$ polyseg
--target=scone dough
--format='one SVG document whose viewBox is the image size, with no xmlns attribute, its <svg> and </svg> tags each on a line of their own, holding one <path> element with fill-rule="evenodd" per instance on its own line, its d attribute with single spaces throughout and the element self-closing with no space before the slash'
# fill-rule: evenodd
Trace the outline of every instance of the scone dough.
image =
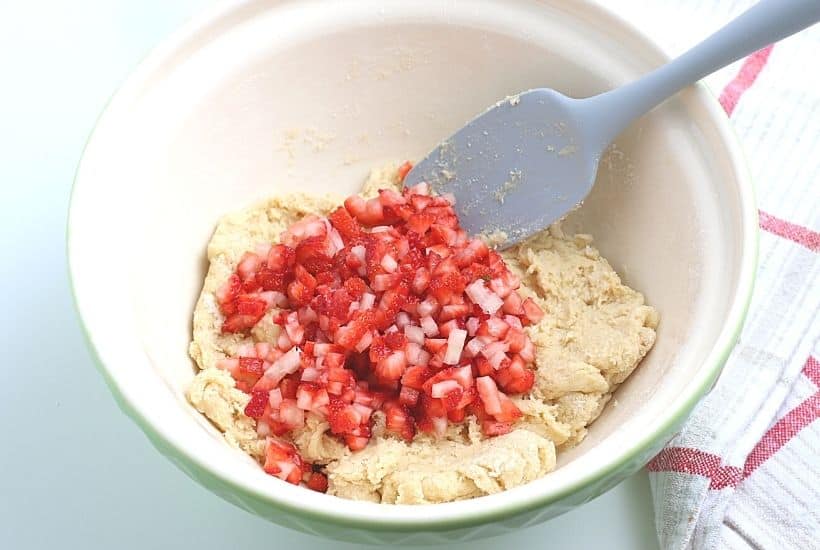
<svg viewBox="0 0 820 550">
<path fill-rule="evenodd" d="M 578 444 L 617 386 L 629 376 L 654 343 L 658 316 L 653 308 L 645 304 L 643 296 L 623 284 L 617 274 L 593 246 L 590 235 L 564 235 L 559 224 L 502 253 L 508 265 L 522 279 L 521 296 L 531 296 L 546 314 L 539 324 L 526 328 L 536 348 L 536 381 L 531 393 L 513 399 L 525 415 L 511 433 L 486 439 L 472 416 L 462 425 L 451 425 L 442 439 L 419 433 L 409 444 L 384 432 L 382 414 L 374 413 L 373 438 L 366 448 L 354 453 L 328 432 L 329 425 L 316 415 L 308 415 L 305 427 L 293 434 L 293 441 L 306 461 L 325 465 L 329 480 L 328 493 L 347 498 L 386 503 L 413 504 L 446 502 L 495 493 L 537 479 L 555 468 L 556 451 Z M 264 453 L 264 440 L 256 435 L 255 421 L 242 413 L 249 396 L 236 388 L 232 376 L 215 366 L 220 359 L 235 355 L 239 346 L 258 341 L 275 341 L 279 328 L 268 315 L 246 336 L 221 333 L 222 317 L 213 292 L 231 275 L 244 251 L 254 250 L 259 244 L 277 242 L 282 231 L 307 214 L 327 215 L 343 201 L 341 197 L 288 193 L 221 219 L 206 251 L 210 266 L 193 317 L 193 340 L 188 351 L 200 369 L 189 389 L 188 398 L 195 408 L 207 416 L 230 443 L 259 460 Z M 400 188 L 394 165 L 371 172 L 361 194 L 372 197 L 380 188 Z"/>
</svg>

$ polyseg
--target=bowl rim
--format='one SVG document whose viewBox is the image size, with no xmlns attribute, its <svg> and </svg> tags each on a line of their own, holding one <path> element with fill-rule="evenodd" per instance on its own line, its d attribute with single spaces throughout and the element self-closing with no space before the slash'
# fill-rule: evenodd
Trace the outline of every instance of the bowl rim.
<svg viewBox="0 0 820 550">
<path fill-rule="evenodd" d="M 582 489 L 599 483 L 638 460 L 685 419 L 697 403 L 714 385 L 740 334 L 751 300 L 756 274 L 759 235 L 758 214 L 751 177 L 738 138 L 716 97 L 703 82 L 692 85 L 693 98 L 706 112 L 706 120 L 712 123 L 736 177 L 742 235 L 738 280 L 723 327 L 692 383 L 686 386 L 690 394 L 650 430 L 638 437 L 630 447 L 566 487 L 522 498 L 506 504 L 486 502 L 480 510 L 468 513 L 424 514 L 413 517 L 359 517 L 346 511 L 345 507 L 323 506 L 291 500 L 242 482 L 228 471 L 212 468 L 173 436 L 150 422 L 140 409 L 119 386 L 115 377 L 103 362 L 87 324 L 82 302 L 76 290 L 76 260 L 72 254 L 72 232 L 76 192 L 86 159 L 86 154 L 100 127 L 124 98 L 138 90 L 151 74 L 160 69 L 171 54 L 193 44 L 199 36 L 228 19 L 249 10 L 251 17 L 258 0 L 223 0 L 192 18 L 154 47 L 111 95 L 103 107 L 86 139 L 74 176 L 70 193 L 66 231 L 66 246 L 69 286 L 83 336 L 95 364 L 119 406 L 156 445 L 159 441 L 195 468 L 237 491 L 298 516 L 339 526 L 364 528 L 375 531 L 442 531 L 474 526 L 490 521 L 496 521 L 549 505 Z M 641 44 L 645 52 L 665 62 L 671 59 L 664 50 L 640 29 L 617 13 L 591 0 L 573 0 L 572 12 L 589 14 L 598 20 L 607 20 Z M 454 503 L 410 507 L 438 512 Z"/>
</svg>

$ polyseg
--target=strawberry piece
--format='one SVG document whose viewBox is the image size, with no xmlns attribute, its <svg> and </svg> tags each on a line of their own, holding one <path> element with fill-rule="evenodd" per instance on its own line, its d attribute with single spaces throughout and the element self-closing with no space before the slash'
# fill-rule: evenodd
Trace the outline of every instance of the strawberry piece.
<svg viewBox="0 0 820 550">
<path fill-rule="evenodd" d="M 382 381 L 389 381 L 401 379 L 407 365 L 406 357 L 403 351 L 394 351 L 389 355 L 379 360 L 376 365 L 374 371 L 377 378 Z"/>
<path fill-rule="evenodd" d="M 332 259 L 328 256 L 327 251 L 328 250 L 327 241 L 325 236 L 313 236 L 305 239 L 298 244 L 295 250 L 296 263 L 301 264 L 309 273 L 314 274 L 332 269 L 333 264 Z"/>
<path fill-rule="evenodd" d="M 528 392 L 534 386 L 535 375 L 533 371 L 526 368 L 524 361 L 519 355 L 515 355 L 507 368 L 501 369 L 496 372 L 494 378 L 500 388 L 505 392 L 509 394 L 524 393 Z"/>
<path fill-rule="evenodd" d="M 408 387 L 417 390 L 422 390 L 427 379 L 431 377 L 434 373 L 426 366 L 421 365 L 421 366 L 408 367 L 402 377 L 401 382 L 404 387 Z"/>
<path fill-rule="evenodd" d="M 337 230 L 345 242 L 345 244 L 356 243 L 361 239 L 362 231 L 360 224 L 353 216 L 351 216 L 347 209 L 343 207 L 339 207 L 328 216 L 329 221 Z"/>
<path fill-rule="evenodd" d="M 244 294 L 237 297 L 236 302 L 236 310 L 239 315 L 258 316 L 260 319 L 264 314 L 267 308 L 267 304 L 264 300 L 253 295 Z"/>
<path fill-rule="evenodd" d="M 501 412 L 494 415 L 496 419 L 501 422 L 513 422 L 522 416 L 521 412 L 518 408 L 506 395 L 507 394 L 500 393 L 501 401 Z"/>
<path fill-rule="evenodd" d="M 413 388 L 405 384 L 404 383 L 404 375 L 402 379 L 403 384 L 400 391 L 399 398 L 399 402 L 403 405 L 410 407 L 415 406 L 418 402 L 420 395 L 419 390 Z"/>
<path fill-rule="evenodd" d="M 326 493 L 328 486 L 328 481 L 327 477 L 323 474 L 318 472 L 312 472 L 306 483 L 307 488 L 317 492 Z"/>
<path fill-rule="evenodd" d="M 243 332 L 253 328 L 260 319 L 261 319 L 262 315 L 243 315 L 238 313 L 228 317 L 223 323 L 222 328 L 222 333 L 230 333 Z"/>
<path fill-rule="evenodd" d="M 466 280 L 458 271 L 444 273 L 438 276 L 434 276 L 430 283 L 429 288 L 433 296 L 441 303 L 446 303 L 453 295 L 459 295 L 463 292 L 466 285 Z"/>
<path fill-rule="evenodd" d="M 397 332 L 393 332 L 385 335 L 385 342 L 391 349 L 396 350 L 400 350 L 404 349 L 407 344 L 407 339 L 405 335 L 401 333 Z"/>
<path fill-rule="evenodd" d="M 428 213 L 420 212 L 410 216 L 407 222 L 408 229 L 420 235 L 424 235 L 436 220 L 434 216 Z"/>
<path fill-rule="evenodd" d="M 238 264 L 237 269 L 237 273 L 242 280 L 246 281 L 253 278 L 256 272 L 260 267 L 262 263 L 262 259 L 256 253 L 248 252 L 243 255 Z"/>
<path fill-rule="evenodd" d="M 357 300 L 361 298 L 363 294 L 367 291 L 367 285 L 364 280 L 359 277 L 354 276 L 349 278 L 344 281 L 344 287 L 348 294 Z"/>
<path fill-rule="evenodd" d="M 544 313 L 538 305 L 534 301 L 532 298 L 528 298 L 523 301 L 522 306 L 526 317 L 531 324 L 536 324 L 544 317 Z"/>
<path fill-rule="evenodd" d="M 407 407 L 397 402 L 389 402 L 384 404 L 384 409 L 386 417 L 386 429 L 400 436 L 406 440 L 411 441 L 415 434 L 415 422 Z"/>
<path fill-rule="evenodd" d="M 344 437 L 345 442 L 352 451 L 356 451 L 365 448 L 369 441 L 368 437 L 351 436 L 349 435 Z"/>
<path fill-rule="evenodd" d="M 399 181 L 403 182 L 407 174 L 409 173 L 413 166 L 410 161 L 406 161 L 401 165 L 399 166 L 398 171 L 398 177 Z"/>
<path fill-rule="evenodd" d="M 251 390 L 251 398 L 245 407 L 244 412 L 245 415 L 251 418 L 260 419 L 265 411 L 265 408 L 268 403 L 268 392 L 261 390 Z"/>
<path fill-rule="evenodd" d="M 521 413 L 507 394 L 530 392 L 534 384 L 535 347 L 522 328 L 543 318 L 543 313 L 532 299 L 523 300 L 517 291 L 521 280 L 508 269 L 500 255 L 478 239 L 470 239 L 458 223 L 451 196 L 431 196 L 425 183 L 402 191 L 380 190 L 377 198 L 350 197 L 326 219 L 311 215 L 291 225 L 281 236 L 281 244 L 261 245 L 243 256 L 236 270 L 215 294 L 224 317 L 223 332 L 247 332 L 271 309 L 275 307 L 274 321 L 283 328 L 274 342 L 259 342 L 217 365 L 230 371 L 239 389 L 252 393 L 247 410 L 256 418 L 260 437 L 285 435 L 305 424 L 305 413 L 322 416 L 330 426 L 331 432 L 355 451 L 368 445 L 374 411 L 383 411 L 387 430 L 409 441 L 418 431 L 443 435 L 449 423 L 463 422 L 468 412 L 477 416 L 486 435 L 507 434 Z M 326 491 L 327 479 L 323 474 L 303 468 L 298 452 L 272 437 L 266 450 L 266 471 L 287 480 Z"/>
<path fill-rule="evenodd" d="M 302 481 L 304 466 L 302 458 L 294 446 L 286 441 L 274 438 L 269 438 L 265 450 L 265 460 L 263 468 L 266 472 L 290 483 L 298 484 Z"/>
<path fill-rule="evenodd" d="M 500 422 L 492 420 L 486 420 L 481 422 L 483 433 L 488 436 L 496 436 L 503 435 L 510 432 L 512 429 L 512 423 L 508 422 Z"/>
<path fill-rule="evenodd" d="M 264 291 L 278 291 L 280 292 L 285 290 L 286 274 L 282 272 L 277 272 L 264 265 L 255 275 L 255 281 Z"/>
<path fill-rule="evenodd" d="M 238 360 L 238 368 L 235 377 L 237 380 L 249 385 L 253 386 L 264 373 L 264 362 L 262 359 L 255 357 L 248 357 L 240 356 Z"/>
<path fill-rule="evenodd" d="M 268 268 L 275 272 L 283 273 L 289 270 L 294 266 L 295 260 L 295 250 L 287 245 L 279 244 L 271 247 L 268 253 L 266 263 Z"/>
<path fill-rule="evenodd" d="M 279 387 L 281 394 L 283 398 L 289 398 L 293 399 L 297 398 L 297 391 L 299 384 L 299 379 L 297 378 L 287 377 L 279 383 Z"/>
<path fill-rule="evenodd" d="M 238 297 L 242 288 L 242 283 L 238 275 L 234 272 L 229 278 L 217 291 L 215 294 L 221 310 L 226 315 L 233 315 L 236 311 L 235 301 Z"/>
</svg>

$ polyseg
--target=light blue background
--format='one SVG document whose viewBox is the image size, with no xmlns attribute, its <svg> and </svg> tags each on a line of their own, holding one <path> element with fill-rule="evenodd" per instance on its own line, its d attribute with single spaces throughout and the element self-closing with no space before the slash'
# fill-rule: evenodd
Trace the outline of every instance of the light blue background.
<svg viewBox="0 0 820 550">
<path fill-rule="evenodd" d="M 0 546 L 5 549 L 135 549 L 354 548 L 276 527 L 224 502 L 191 481 L 156 452 L 137 428 L 119 412 L 91 361 L 82 341 L 68 289 L 64 239 L 67 205 L 72 178 L 85 141 L 108 97 L 148 50 L 181 23 L 213 2 L 206 0 L 29 0 L 0 6 L 0 249 L 0 336 L 4 355 L 0 372 Z M 453 548 L 598 548 L 640 550 L 656 548 L 647 476 L 642 472 L 593 502 L 548 523 L 508 536 Z M 101 255 L 99 266 L 117 277 L 116 266 L 108 266 Z"/>
</svg>

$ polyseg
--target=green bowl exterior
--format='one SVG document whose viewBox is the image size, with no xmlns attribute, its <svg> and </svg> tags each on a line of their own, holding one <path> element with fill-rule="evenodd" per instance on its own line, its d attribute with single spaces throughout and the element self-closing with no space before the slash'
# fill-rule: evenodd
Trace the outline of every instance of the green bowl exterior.
<svg viewBox="0 0 820 550">
<path fill-rule="evenodd" d="M 283 507 L 229 482 L 202 467 L 184 453 L 170 445 L 123 397 L 117 386 L 98 357 L 83 324 L 83 332 L 97 368 L 111 391 L 119 407 L 144 432 L 155 448 L 187 475 L 225 500 L 251 513 L 282 526 L 309 534 L 349 542 L 369 544 L 440 544 L 493 537 L 538 524 L 566 512 L 599 496 L 639 470 L 674 436 L 699 400 L 711 389 L 731 350 L 731 346 L 725 350 L 707 382 L 677 414 L 667 422 L 662 431 L 646 444 L 634 449 L 617 463 L 605 470 L 596 472 L 580 486 L 565 494 L 545 498 L 534 505 L 518 507 L 511 506 L 502 513 L 489 518 L 475 517 L 449 523 L 440 523 L 423 531 L 416 525 L 392 525 L 377 521 L 357 523 L 340 520 L 336 517 L 315 515 L 296 508 Z M 735 339 L 740 332 L 740 325 L 735 333 Z"/>
<path fill-rule="evenodd" d="M 124 396 L 99 357 L 86 326 L 77 298 L 70 262 L 71 255 L 70 246 L 71 218 L 69 214 L 66 234 L 69 280 L 73 301 L 87 346 L 91 353 L 96 367 L 104 379 L 120 409 L 143 431 L 155 448 L 187 475 L 226 501 L 278 525 L 312 535 L 348 542 L 368 544 L 425 545 L 475 540 L 497 536 L 541 523 L 573 509 L 604 493 L 641 469 L 675 435 L 699 401 L 712 389 L 741 332 L 751 300 L 757 266 L 758 234 L 756 230 L 749 234 L 752 250 L 741 270 L 741 280 L 748 274 L 743 294 L 737 298 L 742 301 L 742 308 L 731 331 L 731 338 L 727 340 L 712 364 L 707 366 L 708 374 L 680 408 L 655 432 L 638 438 L 636 445 L 616 461 L 596 471 L 565 491 L 522 503 L 513 503 L 500 512 L 442 521 L 435 519 L 433 511 L 428 524 L 392 522 L 377 518 L 365 520 L 352 520 L 330 512 L 325 514 L 270 500 L 260 493 L 250 491 L 201 466 L 197 460 L 165 439 Z M 744 164 L 748 192 L 754 205 L 753 187 Z M 715 106 L 719 107 L 715 97 L 707 87 L 700 84 L 713 98 Z M 757 228 L 756 207 L 752 218 Z M 75 174 L 71 203 L 77 178 Z M 736 134 L 730 133 L 737 143 Z M 94 134 L 93 129 L 86 144 Z"/>
</svg>

